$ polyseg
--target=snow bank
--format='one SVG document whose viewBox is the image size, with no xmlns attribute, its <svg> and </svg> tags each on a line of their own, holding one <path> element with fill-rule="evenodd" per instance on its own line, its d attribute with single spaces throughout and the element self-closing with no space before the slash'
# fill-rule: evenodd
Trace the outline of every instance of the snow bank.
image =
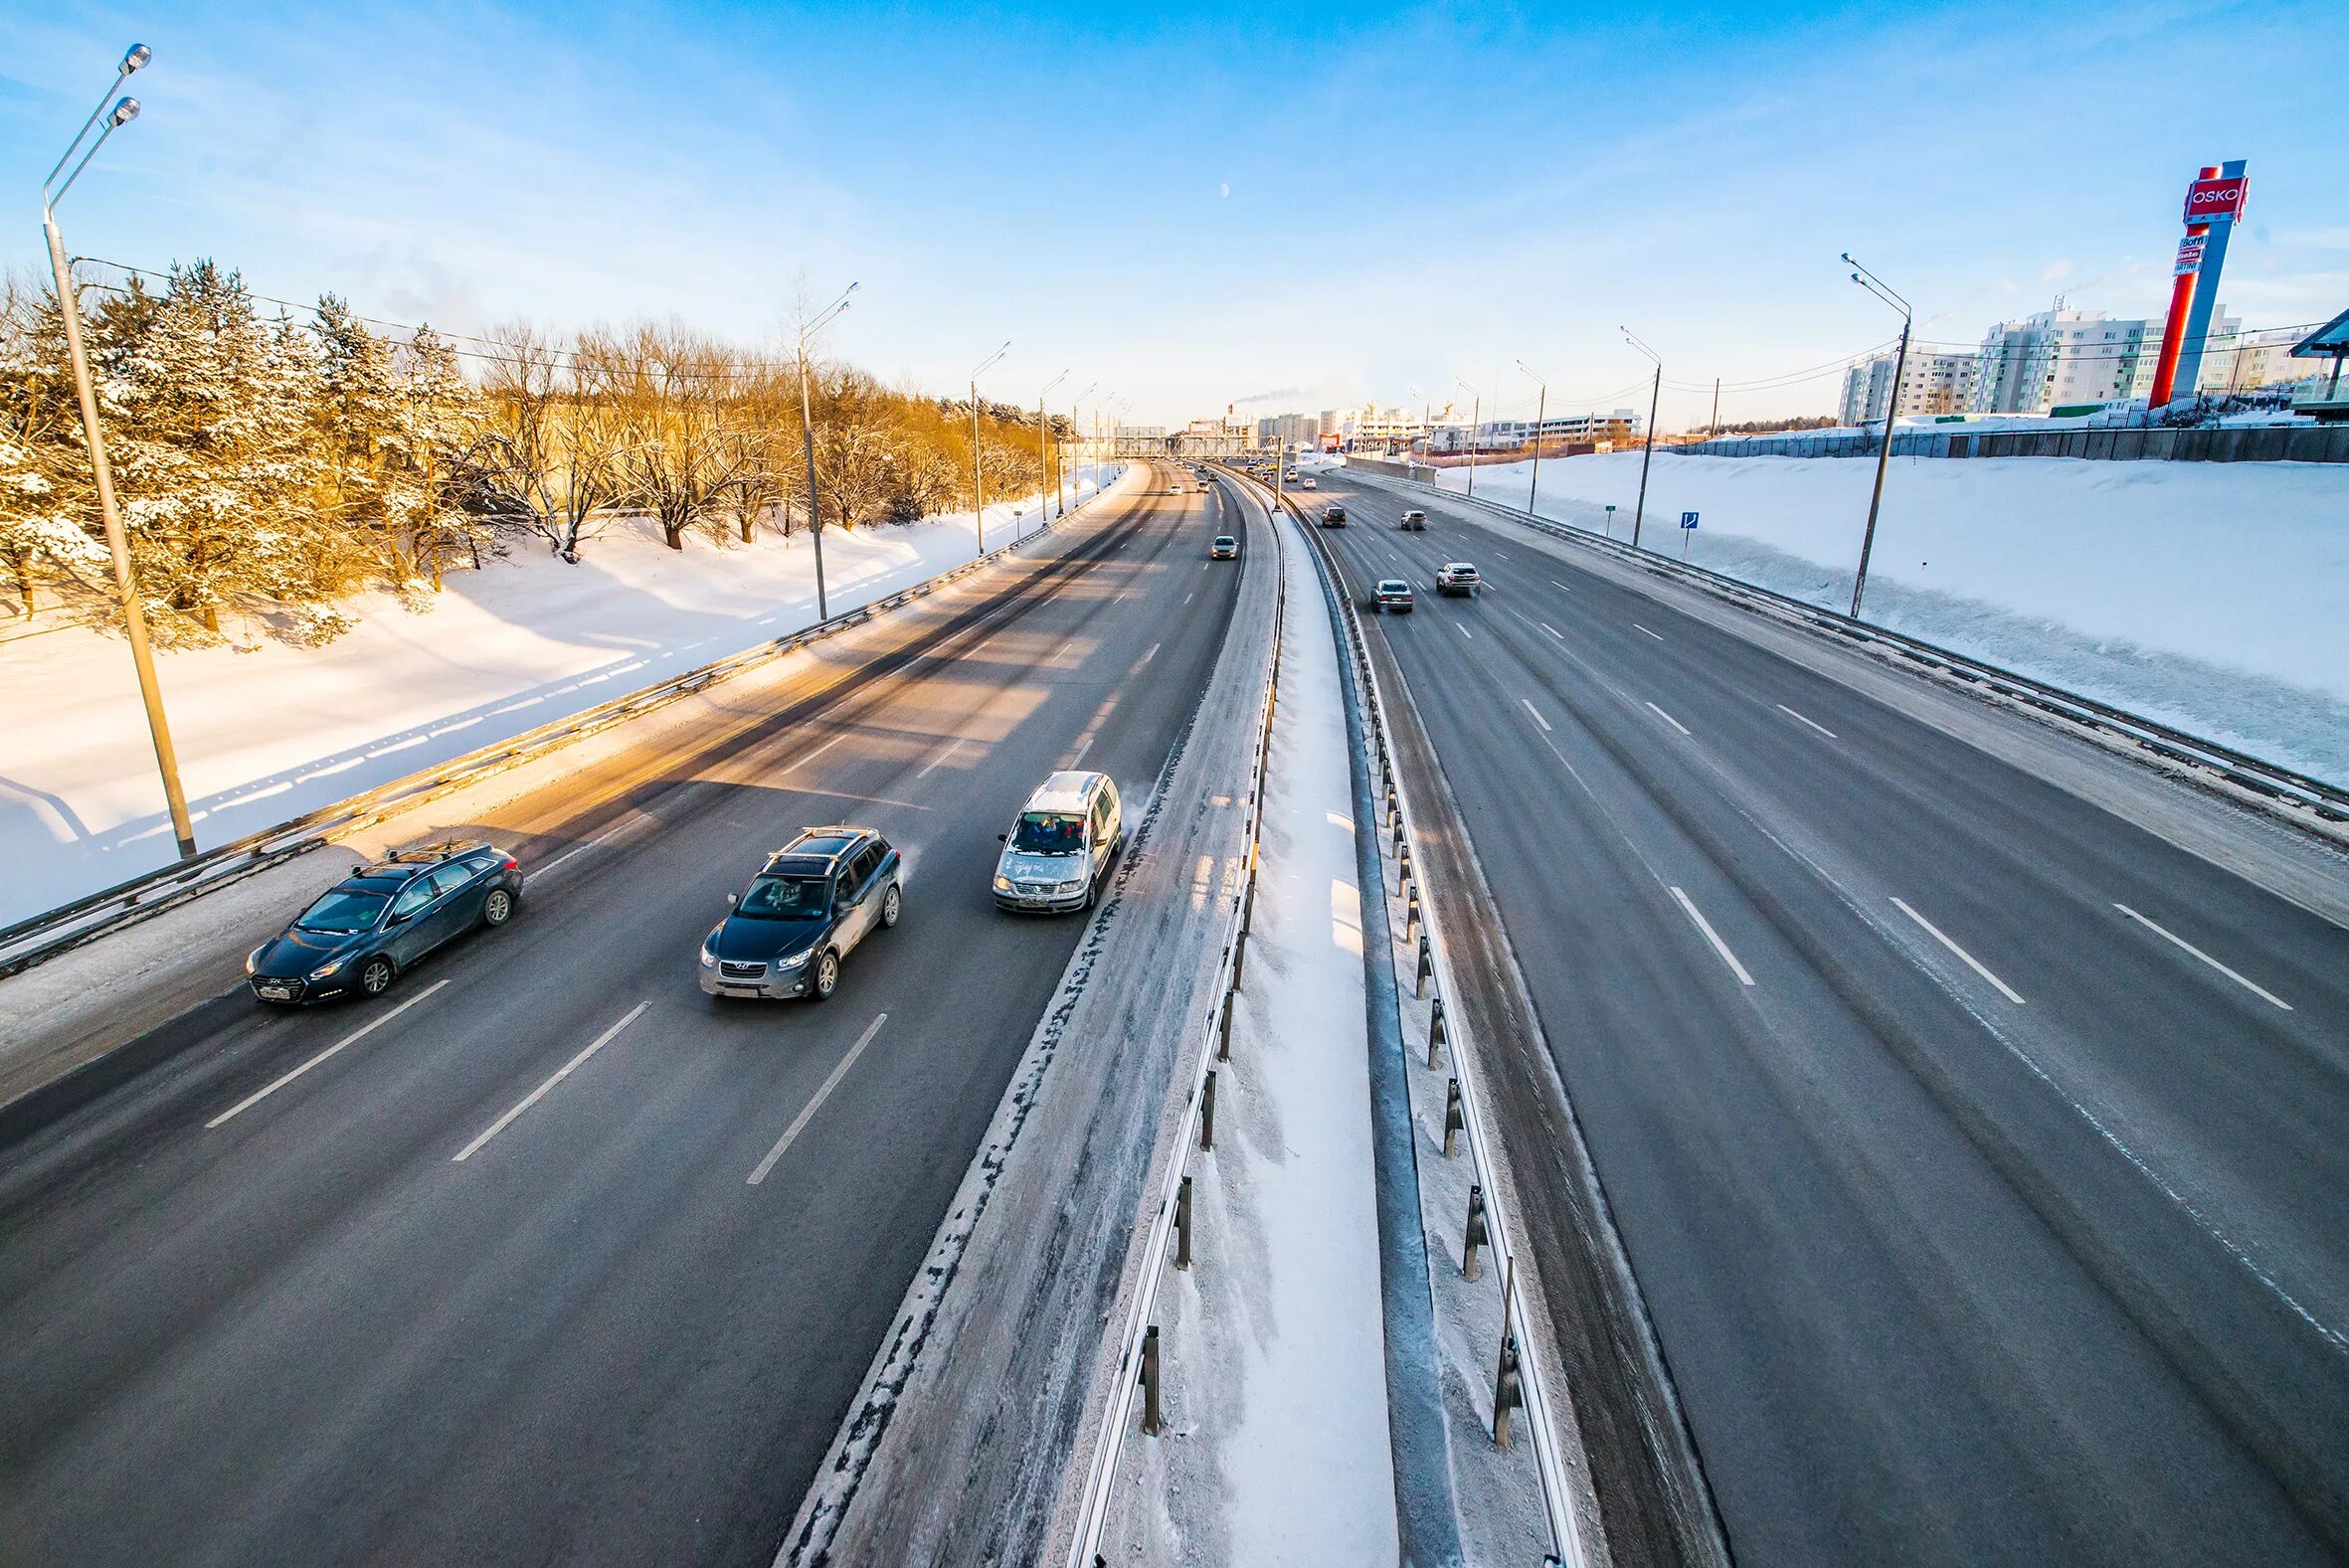
<svg viewBox="0 0 2349 1568">
<path fill-rule="evenodd" d="M 666 550 L 650 522 L 622 522 L 583 546 L 580 565 L 563 565 L 532 540 L 481 571 L 451 574 L 444 594 L 372 594 L 346 605 L 359 626 L 323 648 L 297 649 L 229 629 L 238 645 L 158 654 L 159 676 L 200 846 L 228 842 L 812 623 L 816 618 L 813 550 L 806 535 L 719 547 L 696 535 L 681 552 Z M 126 646 L 121 640 L 70 626 L 0 641 L 0 924 L 14 922 L 168 863 L 174 849 Z M 824 536 L 827 604 L 837 614 L 972 559 L 978 548 L 970 513 Z M 988 543 L 997 546 L 1040 521 L 1035 499 L 988 507 Z"/>
<path fill-rule="evenodd" d="M 2335 783 L 2349 784 L 2349 468 L 2329 464 L 2139 462 L 2047 458 L 1939 459 L 1895 457 L 1888 476 L 1865 609 L 1870 620 L 2035 676 Z M 1643 545 L 1679 556 L 1682 512 L 1698 511 L 1701 525 L 1686 541 L 1691 562 L 1817 605 L 1847 609 L 1876 466 L 1872 460 L 1658 454 L 1649 480 Z M 1635 451 L 1542 461 L 1538 510 L 1555 520 L 1629 539 L 1642 455 Z M 1478 466 L 1475 494 L 1521 507 L 1527 504 L 1531 463 Z M 1465 490 L 1467 469 L 1444 470 L 1443 488 Z"/>
</svg>

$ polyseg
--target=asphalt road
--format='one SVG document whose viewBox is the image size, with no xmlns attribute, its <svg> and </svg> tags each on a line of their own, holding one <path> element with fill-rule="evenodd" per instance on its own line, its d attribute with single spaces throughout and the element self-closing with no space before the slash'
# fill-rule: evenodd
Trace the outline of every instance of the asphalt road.
<svg viewBox="0 0 2349 1568">
<path fill-rule="evenodd" d="M 1354 521 L 1329 536 L 1357 585 L 1400 575 L 1419 591 L 1414 613 L 1372 621 L 1393 651 L 1447 773 L 1588 1141 L 1739 1564 L 2321 1564 L 2349 1556 L 2349 933 L 1890 706 L 1655 598 L 1526 531 L 1432 517 L 1426 534 L 1398 532 L 1399 496 L 1326 476 L 1314 500 L 1342 499 Z M 1491 586 L 1477 601 L 1433 596 L 1436 564 L 1471 559 Z"/>
<path fill-rule="evenodd" d="M 514 925 L 445 950 L 378 1003 L 270 1014 L 234 993 L 174 1020 L 162 1063 L 7 1151 L 0 1173 L 0 1563 L 767 1562 L 920 1262 L 1073 947 L 1081 923 L 998 916 L 986 889 L 1000 829 L 1046 772 L 1078 763 L 1112 773 L 1138 812 L 1221 646 L 1240 567 L 1204 560 L 1224 499 L 1188 495 L 1107 505 L 1041 549 L 1062 561 L 886 672 L 683 756 L 635 759 L 523 799 L 484 827 L 522 850 L 535 879 Z M 856 951 L 830 1003 L 715 1004 L 695 989 L 694 947 L 765 853 L 801 825 L 845 820 L 881 827 L 910 861 L 904 922 Z"/>
</svg>

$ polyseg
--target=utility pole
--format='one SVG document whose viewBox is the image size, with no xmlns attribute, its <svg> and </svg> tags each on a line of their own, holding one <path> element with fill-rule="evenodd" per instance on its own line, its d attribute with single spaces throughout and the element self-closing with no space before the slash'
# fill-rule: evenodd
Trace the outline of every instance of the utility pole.
<svg viewBox="0 0 2349 1568">
<path fill-rule="evenodd" d="M 1851 279 L 1902 314 L 1903 320 L 1893 381 L 1885 417 L 1885 429 L 1850 608 L 1851 618 L 1859 618 L 1889 461 L 1890 449 L 1912 323 L 1912 306 L 1846 252 L 1841 259 L 1855 268 Z"/>
<path fill-rule="evenodd" d="M 1075 495 L 1079 477 L 1068 460 L 1065 443 L 1063 443 L 1059 473 L 1065 479 L 1068 493 L 1060 497 L 1061 514 L 1065 516 Z M 1095 382 L 1071 399 L 1071 421 L 1072 433 L 1081 442 L 1082 423 L 1080 407 L 1083 400 L 1099 387 Z M 1056 494 L 1060 487 L 1056 483 Z"/>
<path fill-rule="evenodd" d="M 1537 513 L 1538 466 L 1541 453 L 1541 443 L 1545 422 L 1545 404 L 1546 388 L 1545 381 L 1530 369 L 1521 358 L 1517 363 L 1520 370 L 1536 381 L 1539 388 L 1536 419 L 1535 428 L 1533 467 L 1531 479 L 1528 514 Z"/>
<path fill-rule="evenodd" d="M 1479 428 L 1481 423 L 1481 391 L 1456 377 L 1459 387 L 1472 392 L 1472 416 L 1468 436 L 1469 458 L 1466 487 L 1466 495 L 1473 500 Z"/>
<path fill-rule="evenodd" d="M 1655 430 L 1660 393 L 1661 361 L 1659 356 L 1625 327 L 1620 327 L 1627 341 L 1654 362 L 1655 367 L 1651 398 L 1651 410 L 1647 427 L 1638 500 L 1636 507 L 1632 549 L 1639 550 L 1644 510 L 1644 500 L 1652 458 Z"/>
<path fill-rule="evenodd" d="M 804 453 L 807 473 L 809 513 L 813 547 L 819 622 L 829 619 L 821 542 L 821 530 L 817 481 L 813 439 L 812 408 L 810 394 L 810 364 L 807 347 L 809 337 L 849 308 L 850 297 L 860 285 L 852 281 L 842 295 L 812 320 L 803 317 L 798 330 L 799 381 L 803 413 Z"/>
<path fill-rule="evenodd" d="M 1714 392 L 1712 415 L 1708 427 L 1708 439 L 1717 438 L 1719 433 L 1718 420 L 1718 405 L 1721 381 L 1717 375 Z"/>
<path fill-rule="evenodd" d="M 970 383 L 972 422 L 972 458 L 974 482 L 977 553 L 984 557 L 984 515 L 985 507 L 981 441 L 981 419 L 977 384 L 979 376 L 997 362 L 1007 353 L 1010 343 L 1007 339 L 1004 344 L 971 373 Z"/>
<path fill-rule="evenodd" d="M 1039 422 L 1039 506 L 1042 522 L 1050 522 L 1050 500 L 1053 488 L 1051 462 L 1048 443 L 1048 428 L 1046 410 L 1046 399 L 1050 391 L 1066 378 L 1070 371 L 1065 369 L 1039 392 L 1038 412 Z"/>
<path fill-rule="evenodd" d="M 114 82 L 45 180 L 43 192 L 45 234 L 100 513 L 137 681 L 179 856 L 194 857 L 196 845 L 154 665 L 148 631 L 125 533 L 121 523 L 81 327 L 78 292 L 54 209 L 111 132 L 135 118 L 141 107 L 136 99 L 124 95 L 107 110 L 105 97 L 152 59 L 148 47 L 138 43 L 125 52 Z M 103 113 L 105 124 L 61 185 L 54 182 Z"/>
</svg>

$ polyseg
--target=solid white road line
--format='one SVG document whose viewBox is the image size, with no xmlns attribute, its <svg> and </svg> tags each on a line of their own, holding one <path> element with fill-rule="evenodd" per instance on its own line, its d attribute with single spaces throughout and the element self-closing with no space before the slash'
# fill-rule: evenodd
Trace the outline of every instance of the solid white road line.
<svg viewBox="0 0 2349 1568">
<path fill-rule="evenodd" d="M 917 779 L 926 778 L 932 772 L 947 761 L 966 744 L 967 738 L 958 738 L 937 753 L 933 758 L 917 775 Z"/>
<path fill-rule="evenodd" d="M 2018 1005 L 2025 1005 L 2025 999 L 1929 921 L 1901 899 L 1895 897 L 1892 902 L 1939 943 L 2014 1003 Z"/>
<path fill-rule="evenodd" d="M 1667 723 L 1684 736 L 1689 736 L 1692 732 L 1671 715 L 1651 701 L 1644 704 L 1648 707 Z"/>
<path fill-rule="evenodd" d="M 1666 640 L 1659 634 L 1654 632 L 1638 622 L 1633 622 L 1634 628 L 1658 640 Z"/>
<path fill-rule="evenodd" d="M 2227 976 L 2281 1010 L 2292 1011 L 2291 1005 L 2198 948 L 2125 905 L 2115 903 L 2113 907 L 2125 916 L 2140 924 Z"/>
<path fill-rule="evenodd" d="M 1537 622 L 1542 630 L 1546 632 L 1554 638 L 1562 642 L 1562 635 L 1545 622 Z"/>
<path fill-rule="evenodd" d="M 1550 732 L 1552 727 L 1534 706 L 1529 699 L 1520 698 L 1523 704 L 1543 732 Z"/>
<path fill-rule="evenodd" d="M 604 834 L 587 840 L 542 866 L 534 868 L 528 875 L 533 880 L 545 877 L 575 857 L 601 845 L 604 840 Z"/>
<path fill-rule="evenodd" d="M 450 982 L 443 979 L 394 1006 L 327 1048 L 308 1059 L 205 1124 L 207 1130 L 216 1129 L 230 1120 L 305 1074 L 365 1036 L 431 996 Z"/>
<path fill-rule="evenodd" d="M 847 1053 L 826 1078 L 812 1099 L 801 1111 L 778 1141 L 748 1176 L 745 1183 L 753 1186 L 760 1185 L 881 1029 L 888 1015 L 883 1011 L 868 1025 Z"/>
<path fill-rule="evenodd" d="M 591 1058 L 648 1008 L 648 999 L 639 1003 L 480 1133 L 452 1158 L 452 1162 L 463 1162 Z"/>
<path fill-rule="evenodd" d="M 1779 710 L 1822 735 L 1832 740 L 1839 738 L 1834 733 L 1784 704 L 1776 704 Z"/>
<path fill-rule="evenodd" d="M 1670 893 L 1719 957 L 1734 973 L 1742 985 L 1752 987 L 1755 983 L 1754 979 L 1683 890 L 1677 886 L 1670 886 Z"/>
</svg>

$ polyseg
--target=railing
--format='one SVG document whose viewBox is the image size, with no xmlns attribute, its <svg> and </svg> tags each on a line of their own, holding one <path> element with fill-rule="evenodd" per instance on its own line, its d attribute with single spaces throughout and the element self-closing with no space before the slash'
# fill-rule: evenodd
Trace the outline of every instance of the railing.
<svg viewBox="0 0 2349 1568">
<path fill-rule="evenodd" d="M 116 930 L 132 925 L 322 845 L 338 833 L 350 832 L 636 717 L 866 621 L 960 580 L 1057 527 L 1067 516 L 1106 493 L 1105 485 L 1060 514 L 987 554 L 858 608 L 463 756 L 424 773 L 397 780 L 260 832 L 94 893 L 0 930 L 0 979 Z"/>
<path fill-rule="evenodd" d="M 1707 569 L 1590 534 L 1587 530 L 1485 499 L 1441 490 L 1441 499 L 1476 509 L 1603 553 L 1656 574 L 1688 582 L 1715 595 L 1779 617 L 1798 620 L 1815 630 L 1849 642 L 1870 645 L 1939 674 L 1993 692 L 2004 699 L 2118 740 L 2206 778 L 2220 780 L 2262 803 L 2287 808 L 2285 814 L 2336 838 L 2349 837 L 2349 790 L 2011 670 Z"/>
<path fill-rule="evenodd" d="M 2063 457 L 2115 460 L 2349 462 L 2349 427 L 2300 426 L 2189 428 L 2092 426 L 2016 430 L 1952 425 L 1896 426 L 1892 455 L 1910 457 Z M 1884 441 L 1881 430 L 1723 437 L 1660 448 L 1671 454 L 1713 456 L 1874 457 Z"/>
<path fill-rule="evenodd" d="M 1207 1011 L 1197 1073 L 1186 1087 L 1184 1112 L 1146 1239 L 1142 1282 L 1120 1335 L 1117 1388 L 1106 1411 L 1079 1501 L 1068 1560 L 1069 1568 L 1092 1568 L 1107 1521 L 1107 1506 L 1138 1383 L 1145 1336 L 1151 1324 L 1181 1184 L 1203 1114 L 1211 1118 L 1215 1062 L 1228 1059 L 1230 1019 L 1253 912 L 1266 780 L 1285 618 L 1287 582 L 1284 563 L 1277 596 L 1265 697 L 1259 722 L 1259 742 L 1247 800 L 1245 881 L 1236 898 L 1213 988 L 1221 1000 Z"/>
</svg>

